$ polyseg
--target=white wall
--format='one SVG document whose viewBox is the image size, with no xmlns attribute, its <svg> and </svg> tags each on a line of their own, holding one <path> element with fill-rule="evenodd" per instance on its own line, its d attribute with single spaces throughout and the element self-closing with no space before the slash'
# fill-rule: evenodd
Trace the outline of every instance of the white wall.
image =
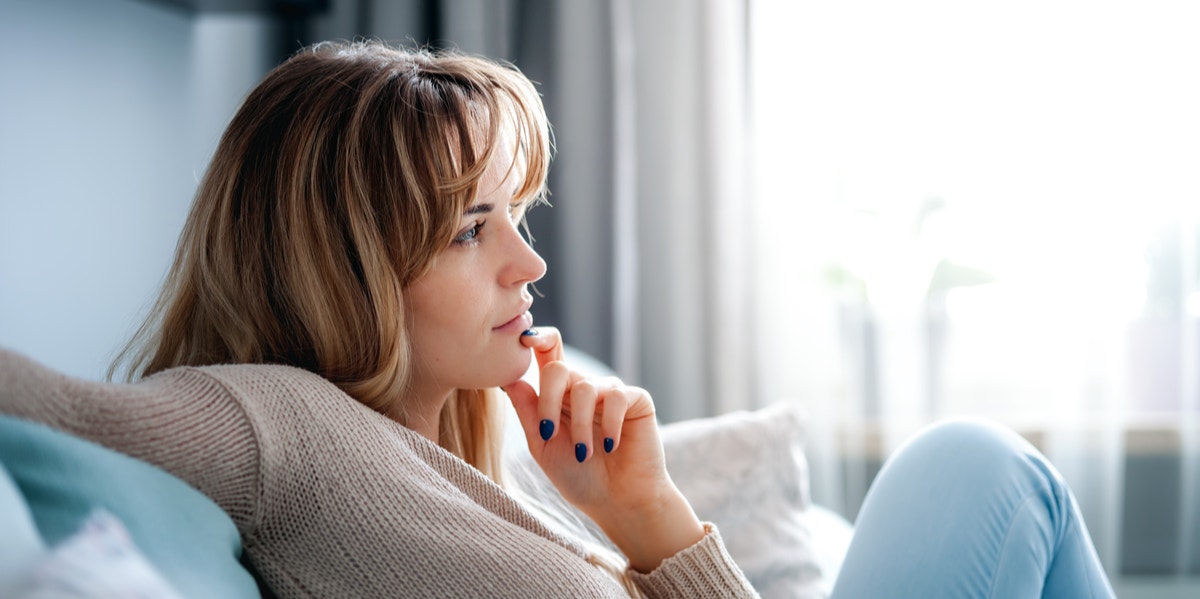
<svg viewBox="0 0 1200 599">
<path fill-rule="evenodd" d="M 0 343 L 72 375 L 100 379 L 112 357 L 140 321 L 167 268 L 193 192 L 222 128 L 243 96 L 268 68 L 270 29 L 264 18 L 252 15 L 199 16 L 150 1 L 120 0 L 0 0 Z"/>
</svg>

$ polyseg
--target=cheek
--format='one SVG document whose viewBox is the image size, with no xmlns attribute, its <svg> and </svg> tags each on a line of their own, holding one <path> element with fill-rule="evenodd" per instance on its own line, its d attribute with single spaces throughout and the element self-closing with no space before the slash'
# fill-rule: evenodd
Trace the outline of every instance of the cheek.
<svg viewBox="0 0 1200 599">
<path fill-rule="evenodd" d="M 421 294 L 413 298 L 406 316 L 415 343 L 419 340 L 432 347 L 455 346 L 462 348 L 462 343 L 470 343 L 487 332 L 488 323 L 486 311 L 487 299 L 471 293 L 469 289 L 448 289 L 443 293 L 433 295 Z"/>
<path fill-rule="evenodd" d="M 423 279 L 409 285 L 405 296 L 406 320 L 413 351 L 423 353 L 427 361 L 441 361 L 446 359 L 472 357 L 472 349 L 486 343 L 495 317 L 490 311 L 495 298 L 488 296 L 486 287 L 478 284 L 486 279 L 478 269 L 451 256 L 439 262 Z"/>
<path fill-rule="evenodd" d="M 413 286 L 407 295 L 405 306 L 405 326 L 407 330 L 411 349 L 416 355 L 423 356 L 427 359 L 433 356 L 439 344 L 439 338 L 444 336 L 443 315 L 439 309 L 441 304 L 433 300 L 433 294 L 422 288 Z"/>
</svg>

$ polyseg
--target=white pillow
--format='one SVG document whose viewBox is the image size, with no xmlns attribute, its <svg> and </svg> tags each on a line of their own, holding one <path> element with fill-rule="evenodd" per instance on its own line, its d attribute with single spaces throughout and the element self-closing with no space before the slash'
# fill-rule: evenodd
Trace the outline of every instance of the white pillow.
<svg viewBox="0 0 1200 599">
<path fill-rule="evenodd" d="M 181 599 L 181 597 L 152 566 L 135 546 L 124 526 L 115 516 L 102 509 L 97 509 L 90 514 L 79 531 L 53 549 L 37 563 L 13 596 L 19 599 L 60 599 L 83 598 L 127 599 Z"/>
<path fill-rule="evenodd" d="M 662 435 L 669 473 L 702 520 L 716 523 L 731 555 L 763 597 L 825 598 L 828 586 L 813 547 L 804 509 L 809 505 L 808 469 L 803 450 L 803 418 L 797 409 L 785 404 L 779 404 L 753 412 L 737 412 L 713 418 L 692 420 L 663 426 Z M 550 525 L 570 535 L 616 549 L 593 522 L 562 499 L 525 449 L 506 452 L 505 463 L 511 493 L 532 506 Z"/>
<path fill-rule="evenodd" d="M 808 466 L 803 450 L 804 418 L 791 404 L 780 403 L 752 412 L 736 412 L 713 418 L 690 420 L 662 427 L 668 471 L 700 518 L 717 524 L 730 554 L 763 597 L 824 597 L 826 587 L 805 512 L 810 503 Z"/>
</svg>

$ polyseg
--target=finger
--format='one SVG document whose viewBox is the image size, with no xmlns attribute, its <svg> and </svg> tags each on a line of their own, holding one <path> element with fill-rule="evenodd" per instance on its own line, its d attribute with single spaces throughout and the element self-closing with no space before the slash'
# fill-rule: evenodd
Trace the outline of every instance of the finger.
<svg viewBox="0 0 1200 599">
<path fill-rule="evenodd" d="M 526 382 L 520 380 L 502 388 L 510 399 L 516 412 L 528 445 L 532 451 L 536 443 L 542 442 L 538 430 L 538 396 L 532 387 Z"/>
<path fill-rule="evenodd" d="M 601 422 L 602 445 L 605 453 L 612 453 L 620 443 L 622 428 L 629 405 L 632 401 L 629 395 L 631 391 L 625 387 L 621 387 L 608 390 L 601 395 L 603 403 Z"/>
<path fill-rule="evenodd" d="M 564 395 L 568 392 L 571 374 L 564 362 L 556 361 L 547 364 L 541 371 L 539 375 L 540 393 L 538 399 L 537 411 L 539 436 L 544 441 L 549 441 L 557 434 L 560 424 Z"/>
<path fill-rule="evenodd" d="M 628 403 L 626 412 L 624 422 L 628 422 L 636 419 L 649 418 L 654 418 L 656 413 L 655 407 L 652 399 L 649 393 L 645 389 L 638 387 L 630 386 L 625 388 L 624 394 Z"/>
<path fill-rule="evenodd" d="M 564 357 L 561 334 L 556 327 L 538 327 L 529 330 L 535 333 L 533 335 L 525 334 L 520 337 L 522 344 L 533 349 L 539 368 L 544 368 L 549 362 L 562 361 Z"/>
<path fill-rule="evenodd" d="M 571 436 L 574 443 L 576 459 L 580 462 L 584 462 L 594 449 L 593 436 L 593 428 L 598 392 L 596 385 L 592 382 L 587 380 L 580 380 L 571 386 L 569 395 L 571 411 Z"/>
</svg>

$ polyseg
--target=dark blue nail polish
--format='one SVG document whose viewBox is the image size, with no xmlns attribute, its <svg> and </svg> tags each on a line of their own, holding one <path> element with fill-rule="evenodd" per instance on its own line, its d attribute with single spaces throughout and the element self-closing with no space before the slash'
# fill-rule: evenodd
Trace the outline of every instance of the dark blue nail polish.
<svg viewBox="0 0 1200 599">
<path fill-rule="evenodd" d="M 603 444 L 605 453 L 611 453 L 614 447 L 615 442 L 611 437 L 607 437 L 603 440 Z"/>
<path fill-rule="evenodd" d="M 534 336 L 538 335 L 538 333 L 535 329 L 529 328 L 531 329 L 527 329 L 520 334 L 523 336 Z"/>
<path fill-rule="evenodd" d="M 548 441 L 553 434 L 555 426 L 551 420 L 547 419 L 542 419 L 539 425 L 539 433 L 543 441 Z"/>
<path fill-rule="evenodd" d="M 587 449 L 587 445 L 583 443 L 577 443 L 575 446 L 575 456 L 578 462 L 582 463 L 586 459 L 588 451 Z"/>
</svg>

